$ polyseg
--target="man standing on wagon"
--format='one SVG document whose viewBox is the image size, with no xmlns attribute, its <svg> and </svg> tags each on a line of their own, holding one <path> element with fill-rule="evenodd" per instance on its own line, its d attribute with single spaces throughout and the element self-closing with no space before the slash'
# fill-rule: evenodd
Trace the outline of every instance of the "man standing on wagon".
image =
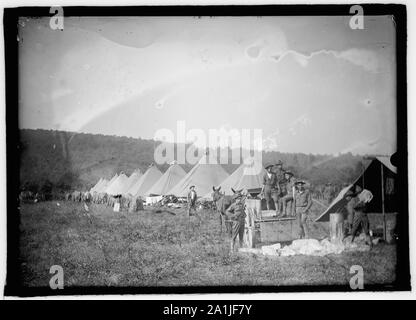
<svg viewBox="0 0 416 320">
<path fill-rule="evenodd" d="M 286 182 L 284 195 L 279 199 L 280 206 L 283 207 L 283 213 L 282 217 L 293 216 L 294 214 L 294 208 L 293 204 L 295 192 L 295 183 L 293 175 L 293 173 L 289 171 L 285 171 L 285 180 Z M 288 203 L 290 206 L 289 212 L 287 212 Z"/>
<path fill-rule="evenodd" d="M 307 220 L 309 215 L 309 211 L 312 205 L 312 198 L 309 191 L 305 190 L 304 186 L 305 182 L 301 180 L 295 182 L 297 189 L 295 196 L 294 202 L 295 208 L 295 212 L 297 216 L 299 224 L 300 230 L 300 238 L 309 239 L 309 232 L 307 224 Z"/>
<path fill-rule="evenodd" d="M 276 185 L 275 189 L 277 190 L 277 198 L 279 205 L 279 209 L 276 211 L 279 216 L 283 214 L 283 205 L 281 201 L 280 200 L 282 197 L 286 195 L 286 185 L 285 170 L 283 170 L 283 163 L 280 159 L 275 165 L 276 169 L 274 172 L 276 176 Z"/>
<path fill-rule="evenodd" d="M 267 210 L 271 210 L 270 205 L 271 200 L 273 200 L 275 207 L 276 213 L 278 213 L 278 190 L 276 189 L 277 181 L 275 173 L 272 171 L 273 167 L 274 166 L 270 164 L 265 167 L 265 168 L 267 172 L 264 174 L 263 179 L 263 184 L 262 189 L 260 194 L 265 198 L 267 206 Z"/>
</svg>

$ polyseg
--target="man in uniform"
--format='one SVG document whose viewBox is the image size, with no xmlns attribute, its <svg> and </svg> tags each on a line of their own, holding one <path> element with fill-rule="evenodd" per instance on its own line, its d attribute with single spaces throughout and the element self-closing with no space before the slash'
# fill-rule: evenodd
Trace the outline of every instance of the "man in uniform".
<svg viewBox="0 0 416 320">
<path fill-rule="evenodd" d="M 286 184 L 285 185 L 285 191 L 279 201 L 280 206 L 283 208 L 283 217 L 289 216 L 293 216 L 294 214 L 294 208 L 293 204 L 295 192 L 295 183 L 293 175 L 293 173 L 289 171 L 285 171 L 284 175 Z M 288 214 L 287 209 L 288 204 L 290 205 L 290 210 Z"/>
<path fill-rule="evenodd" d="M 364 191 L 361 186 L 357 185 L 356 184 L 355 191 L 356 197 L 352 198 L 350 206 L 351 206 L 354 212 L 352 224 L 352 228 L 351 233 L 352 237 L 351 240 L 351 244 L 354 240 L 360 225 L 366 237 L 366 241 L 372 248 L 372 240 L 369 231 L 369 222 L 368 217 L 366 211 L 366 203 L 360 199 L 360 193 Z"/>
<path fill-rule="evenodd" d="M 267 210 L 271 210 L 270 207 L 270 202 L 272 199 L 275 205 L 276 213 L 278 212 L 278 195 L 276 187 L 277 182 L 275 173 L 273 171 L 273 165 L 269 165 L 265 168 L 267 172 L 264 174 L 263 179 L 263 187 L 262 185 L 261 195 L 265 196 L 267 206 Z"/>
<path fill-rule="evenodd" d="M 276 178 L 276 185 L 278 200 L 279 200 L 286 194 L 286 185 L 285 172 L 283 169 L 283 163 L 280 159 L 275 165 L 276 168 L 274 172 L 275 172 Z M 283 211 L 283 207 L 281 202 L 279 201 L 279 205 L 278 215 L 282 215 Z"/>
<path fill-rule="evenodd" d="M 305 182 L 300 180 L 295 183 L 297 190 L 295 196 L 294 202 L 295 208 L 295 212 L 297 216 L 299 224 L 300 230 L 300 238 L 305 238 L 305 239 L 309 238 L 309 232 L 307 224 L 307 220 L 310 209 L 312 205 L 312 198 L 309 191 L 305 190 L 304 186 Z"/>
<path fill-rule="evenodd" d="M 243 243 L 245 224 L 245 220 L 246 216 L 245 212 L 245 208 L 242 195 L 238 195 L 235 199 L 234 203 L 230 205 L 226 211 L 226 215 L 231 221 L 231 252 L 234 252 L 235 244 L 238 235 L 239 241 L 239 246 L 243 248 Z"/>
<path fill-rule="evenodd" d="M 190 185 L 190 190 L 187 197 L 188 203 L 188 215 L 190 218 L 191 214 L 191 208 L 195 213 L 196 211 L 196 206 L 197 194 L 195 190 L 195 186 L 193 184 L 191 187 Z"/>
</svg>

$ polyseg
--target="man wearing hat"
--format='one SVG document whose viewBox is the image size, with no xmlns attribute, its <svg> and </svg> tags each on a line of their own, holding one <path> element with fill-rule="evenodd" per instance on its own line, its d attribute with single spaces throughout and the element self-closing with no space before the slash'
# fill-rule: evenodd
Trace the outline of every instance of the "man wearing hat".
<svg viewBox="0 0 416 320">
<path fill-rule="evenodd" d="M 356 184 L 355 189 L 355 197 L 351 198 L 350 205 L 354 213 L 353 216 L 351 231 L 352 238 L 350 239 L 352 244 L 354 240 L 359 228 L 361 228 L 364 233 L 366 237 L 366 243 L 372 248 L 372 241 L 371 236 L 369 232 L 369 220 L 367 214 L 367 204 L 366 200 L 360 197 L 364 191 L 362 187 Z"/>
<path fill-rule="evenodd" d="M 276 189 L 278 190 L 277 195 L 278 193 L 278 199 L 281 199 L 286 193 L 286 187 L 285 170 L 283 170 L 283 162 L 280 160 L 278 160 L 274 167 L 275 167 L 276 181 Z M 280 200 L 279 202 L 279 208 L 278 213 L 280 216 L 283 212 L 283 205 L 282 207 Z"/>
<path fill-rule="evenodd" d="M 305 182 L 301 180 L 297 180 L 295 184 L 297 188 L 294 199 L 295 211 L 298 219 L 300 230 L 300 238 L 305 238 L 305 239 L 309 238 L 309 234 L 308 230 L 307 221 L 309 211 L 312 205 L 312 198 L 309 191 L 304 189 Z"/>
<path fill-rule="evenodd" d="M 283 213 L 283 217 L 289 216 L 293 216 L 294 214 L 294 208 L 293 204 L 295 192 L 295 183 L 293 175 L 293 173 L 289 171 L 285 171 L 284 173 L 285 179 L 285 191 L 283 192 L 284 196 L 279 199 L 279 204 Z M 290 207 L 289 214 L 287 211 L 287 207 L 289 203 Z"/>
<path fill-rule="evenodd" d="M 190 185 L 190 190 L 188 193 L 187 199 L 188 201 L 188 215 L 190 218 L 191 214 L 191 208 L 195 213 L 196 211 L 196 206 L 197 194 L 195 190 L 195 186 L 193 184 L 191 187 Z"/>
<path fill-rule="evenodd" d="M 272 199 L 275 205 L 276 213 L 278 212 L 278 206 L 279 208 L 278 199 L 278 191 L 276 188 L 277 182 L 275 173 L 273 171 L 273 165 L 270 164 L 265 167 L 266 171 L 266 172 L 263 177 L 263 184 L 261 192 L 261 196 L 262 194 L 266 200 L 267 208 L 267 210 L 271 210 L 270 207 L 270 202 Z"/>
<path fill-rule="evenodd" d="M 233 203 L 228 207 L 225 213 L 227 217 L 231 220 L 231 252 L 234 252 L 235 244 L 238 236 L 239 242 L 240 247 L 243 247 L 243 242 L 245 226 L 245 220 L 246 216 L 243 198 L 243 196 L 240 192 L 235 198 Z"/>
</svg>

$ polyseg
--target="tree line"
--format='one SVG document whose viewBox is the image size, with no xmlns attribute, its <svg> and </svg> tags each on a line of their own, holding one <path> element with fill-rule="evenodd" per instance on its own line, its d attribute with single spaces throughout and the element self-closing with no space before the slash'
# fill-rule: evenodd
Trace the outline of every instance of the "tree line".
<svg viewBox="0 0 416 320">
<path fill-rule="evenodd" d="M 147 139 L 134 138 L 38 129 L 21 129 L 20 134 L 20 142 L 18 147 L 20 163 L 20 189 L 35 192 L 64 192 L 70 190 L 88 190 L 102 177 L 109 179 L 116 173 L 123 172 L 128 175 L 139 168 L 143 173 L 153 161 L 154 151 L 160 142 Z M 337 155 L 308 154 L 300 153 L 284 153 L 276 151 L 263 152 L 263 164 L 283 161 L 285 169 L 291 170 L 298 177 L 307 180 L 316 186 L 330 182 L 338 185 L 353 181 L 363 170 L 363 157 L 349 153 Z M 223 168 L 230 173 L 236 169 L 237 165 L 227 164 Z M 169 167 L 168 163 L 157 167 L 163 172 Z M 190 163 L 182 166 L 187 172 L 193 167 Z"/>
</svg>

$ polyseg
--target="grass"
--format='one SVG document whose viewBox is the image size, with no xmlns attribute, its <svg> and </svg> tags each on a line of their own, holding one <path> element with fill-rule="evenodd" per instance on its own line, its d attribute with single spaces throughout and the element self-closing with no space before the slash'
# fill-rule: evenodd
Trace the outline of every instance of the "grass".
<svg viewBox="0 0 416 320">
<path fill-rule="evenodd" d="M 158 213 L 147 210 L 134 213 L 115 213 L 105 206 L 92 204 L 87 215 L 81 203 L 61 202 L 52 201 L 35 204 L 24 204 L 21 208 L 21 230 L 20 249 L 23 284 L 30 287 L 39 287 L 48 286 L 50 277 L 49 270 L 52 265 L 60 265 L 64 268 L 65 286 L 204 286 L 267 285 L 271 286 L 292 285 L 325 285 L 348 284 L 350 279 L 349 268 L 353 265 L 363 265 L 365 284 L 389 284 L 395 280 L 396 246 L 382 244 L 375 246 L 371 252 L 354 252 L 324 257 L 298 256 L 286 257 L 270 257 L 245 254 L 230 254 L 227 238 L 220 234 L 217 215 L 207 210 L 199 212 L 200 220 L 193 216 L 190 221 L 182 210 L 176 210 L 174 215 L 163 211 Z M 313 235 L 322 237 L 326 229 L 326 224 L 313 224 Z"/>
</svg>

